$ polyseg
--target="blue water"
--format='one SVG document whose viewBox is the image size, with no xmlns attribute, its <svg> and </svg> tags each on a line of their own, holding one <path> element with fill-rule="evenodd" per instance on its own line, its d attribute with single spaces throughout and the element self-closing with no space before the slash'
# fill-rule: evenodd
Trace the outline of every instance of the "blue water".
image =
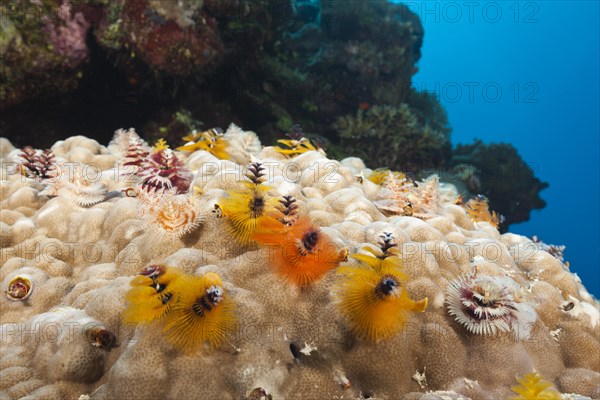
<svg viewBox="0 0 600 400">
<path fill-rule="evenodd" d="M 452 143 L 470 143 L 475 137 L 487 142 L 511 142 L 541 180 L 549 182 L 551 186 L 540 194 L 549 204 L 542 210 L 533 212 L 529 221 L 511 226 L 509 231 L 528 236 L 537 235 L 546 243 L 566 245 L 565 259 L 570 262 L 570 270 L 578 274 L 589 291 L 600 298 L 600 209 L 599 186 L 600 182 L 599 65 L 600 34 L 599 21 L 600 9 L 598 1 L 539 1 L 533 2 L 459 1 L 431 2 L 403 2 L 419 15 L 426 31 L 418 72 L 413 79 L 415 87 L 437 93 L 448 114 L 453 131 Z"/>
</svg>

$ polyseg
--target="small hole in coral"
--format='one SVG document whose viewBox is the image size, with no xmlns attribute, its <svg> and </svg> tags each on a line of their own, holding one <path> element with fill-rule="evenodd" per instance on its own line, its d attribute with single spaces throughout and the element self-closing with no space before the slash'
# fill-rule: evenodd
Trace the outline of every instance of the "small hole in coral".
<svg viewBox="0 0 600 400">
<path fill-rule="evenodd" d="M 301 354 L 299 349 L 297 345 L 294 343 L 290 343 L 290 350 L 293 355 L 294 358 L 298 360 L 301 358 Z"/>
</svg>

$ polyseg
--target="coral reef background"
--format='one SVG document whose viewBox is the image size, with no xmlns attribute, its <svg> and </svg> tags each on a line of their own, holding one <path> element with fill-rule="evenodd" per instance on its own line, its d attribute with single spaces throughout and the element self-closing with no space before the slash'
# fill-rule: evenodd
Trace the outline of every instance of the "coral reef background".
<svg viewBox="0 0 600 400">
<path fill-rule="evenodd" d="M 591 292 L 600 297 L 600 269 L 597 264 L 600 253 L 600 189 L 589 182 L 600 182 L 600 117 L 597 111 L 600 107 L 600 38 L 600 5 L 596 2 L 542 1 L 522 4 L 514 9 L 512 3 L 498 2 L 488 7 L 486 15 L 483 3 L 470 14 L 463 4 L 458 17 L 454 5 L 409 3 L 409 8 L 419 15 L 426 33 L 422 49 L 422 61 L 413 80 L 415 88 L 435 93 L 446 110 L 453 129 L 452 143 L 471 143 L 476 137 L 485 141 L 512 143 L 541 180 L 550 182 L 550 186 L 542 192 L 547 205 L 543 210 L 533 212 L 529 221 L 511 226 L 511 231 L 529 236 L 542 234 L 546 242 L 565 244 L 567 248 L 566 256 Z M 567 217 L 574 208 L 585 210 L 585 220 Z M 496 171 L 491 167 L 486 174 L 486 179 L 493 179 Z M 501 88 L 501 98 L 496 95 L 495 88 Z M 489 86 L 489 97 L 484 92 L 485 84 Z M 474 89 L 471 97 L 468 84 Z"/>
</svg>

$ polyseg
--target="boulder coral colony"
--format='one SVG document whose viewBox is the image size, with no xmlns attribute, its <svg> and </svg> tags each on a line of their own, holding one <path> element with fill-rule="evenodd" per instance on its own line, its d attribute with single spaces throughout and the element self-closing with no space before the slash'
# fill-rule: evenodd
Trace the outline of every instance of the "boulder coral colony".
<svg viewBox="0 0 600 400">
<path fill-rule="evenodd" d="M 415 184 L 400 172 L 368 169 L 360 158 L 331 159 L 314 143 L 296 133 L 276 147 L 263 147 L 255 134 L 232 125 L 225 131 L 193 132 L 178 151 L 161 140 L 152 148 L 132 130 L 118 130 L 108 147 L 83 136 L 70 137 L 47 150 L 17 149 L 1 138 L 0 225 L 1 265 L 0 332 L 0 399 L 159 399 L 217 398 L 222 399 L 469 399 L 544 398 L 584 399 L 600 397 L 600 317 L 597 302 L 550 247 L 512 233 L 499 234 L 497 215 L 489 210 L 484 197 L 463 202 L 452 185 L 440 183 L 435 175 Z"/>
</svg>

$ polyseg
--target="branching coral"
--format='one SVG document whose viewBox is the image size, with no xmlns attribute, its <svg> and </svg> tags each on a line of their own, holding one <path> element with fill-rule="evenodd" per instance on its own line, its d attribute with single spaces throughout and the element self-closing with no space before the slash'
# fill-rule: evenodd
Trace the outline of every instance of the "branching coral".
<svg viewBox="0 0 600 400">
<path fill-rule="evenodd" d="M 357 156 L 369 162 L 376 162 L 392 169 L 406 171 L 413 171 L 431 168 L 438 168 L 444 165 L 448 157 L 450 149 L 449 130 L 436 130 L 426 121 L 420 121 L 416 110 L 408 104 L 402 104 L 398 107 L 384 106 L 375 106 L 366 111 L 360 109 L 355 116 L 346 116 L 338 119 L 335 126 L 339 133 L 341 141 L 340 143 L 346 154 Z M 371 167 L 379 167 L 373 163 Z"/>
<path fill-rule="evenodd" d="M 535 372 L 533 372 L 523 376 L 518 380 L 520 384 L 512 387 L 512 391 L 518 394 L 520 396 L 511 397 L 510 400 L 560 400 L 562 397 L 558 391 L 552 387 L 552 383 L 545 381 L 541 375 Z"/>
<path fill-rule="evenodd" d="M 509 277 L 492 277 L 479 274 L 475 272 L 459 278 L 449 283 L 446 294 L 446 303 L 449 313 L 470 332 L 481 335 L 493 335 L 499 333 L 512 331 L 515 337 L 522 339 L 529 337 L 537 316 L 534 308 L 523 299 L 518 285 Z"/>
<path fill-rule="evenodd" d="M 339 310 L 347 319 L 351 329 L 358 337 L 375 341 L 383 340 L 399 332 L 407 320 L 409 312 L 422 312 L 426 309 L 428 302 L 427 298 L 414 302 L 408 294 L 405 285 L 410 278 L 401 269 L 401 261 L 394 249 L 395 245 L 390 234 L 385 234 L 380 244 L 380 251 L 375 251 L 368 246 L 363 249 L 371 254 L 358 254 L 350 256 L 360 262 L 359 266 L 350 265 L 341 267 L 337 270 L 340 278 L 335 288 L 334 298 Z"/>
</svg>

